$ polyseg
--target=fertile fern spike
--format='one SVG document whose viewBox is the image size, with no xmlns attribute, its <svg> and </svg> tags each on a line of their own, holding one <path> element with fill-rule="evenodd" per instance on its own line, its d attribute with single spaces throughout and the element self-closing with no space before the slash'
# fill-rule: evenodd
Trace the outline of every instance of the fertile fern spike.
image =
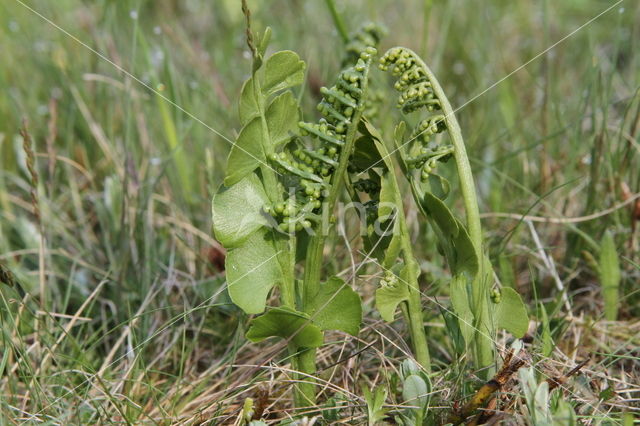
<svg viewBox="0 0 640 426">
<path fill-rule="evenodd" d="M 361 110 L 364 104 L 363 89 L 372 58 L 376 51 L 374 47 L 367 47 L 361 52 L 357 61 L 354 65 L 342 71 L 335 85 L 330 88 L 322 87 L 323 100 L 318 104 L 318 109 L 323 117 L 317 123 L 299 122 L 301 136 L 310 136 L 317 141 L 315 150 L 307 148 L 299 138 L 294 143 L 268 158 L 286 181 L 294 183 L 293 190 L 285 202 L 274 206 L 267 206 L 264 210 L 278 221 L 280 230 L 284 232 L 299 231 L 320 221 L 319 213 L 323 202 L 331 187 L 331 177 L 338 167 L 340 155 L 345 144 L 348 130 L 356 111 Z"/>
<path fill-rule="evenodd" d="M 457 290 L 466 291 L 464 281 L 471 285 L 471 292 L 465 296 L 473 309 L 474 319 L 483 333 L 476 332 L 474 336 L 474 358 L 479 368 L 491 365 L 494 361 L 493 344 L 490 337 L 493 333 L 495 325 L 487 311 L 488 291 L 492 278 L 492 272 L 482 248 L 483 244 L 480 217 L 474 180 L 461 130 L 454 111 L 437 79 L 426 64 L 412 50 L 397 47 L 389 50 L 381 59 L 380 67 L 384 70 L 392 68 L 392 73 L 398 77 L 395 87 L 401 94 L 398 102 L 401 109 L 408 113 L 420 108 L 432 114 L 414 129 L 411 142 L 416 141 L 407 154 L 400 152 L 407 166 L 421 167 L 423 179 L 428 178 L 437 162 L 445 160 L 451 156 L 455 162 L 459 187 L 466 213 L 466 225 L 470 242 L 474 249 L 477 268 L 472 268 L 473 273 L 470 281 L 463 277 L 463 273 L 459 271 L 452 283 L 458 285 Z M 430 140 L 434 135 L 447 130 L 448 139 L 452 146 L 440 146 Z M 410 177 L 414 197 L 422 204 L 425 191 L 429 193 L 429 188 L 418 188 Z M 455 307 L 457 315 L 465 310 L 463 305 Z M 467 332 L 471 333 L 467 323 L 461 323 L 462 328 L 467 327 Z M 455 252 L 460 248 L 454 247 Z"/>
<path fill-rule="evenodd" d="M 398 101 L 398 107 L 405 113 L 410 113 L 420 109 L 426 109 L 430 114 L 442 109 L 441 101 L 434 92 L 432 83 L 429 79 L 427 73 L 416 54 L 410 50 L 400 47 L 396 47 L 387 51 L 380 60 L 380 68 L 385 71 L 391 68 L 394 76 L 398 77 L 394 87 L 400 94 Z M 438 161 L 447 161 L 453 153 L 453 145 L 440 146 L 432 140 L 433 136 L 448 130 L 444 114 L 434 114 L 420 122 L 413 130 L 410 139 L 416 141 L 419 147 L 411 150 L 412 154 L 406 159 L 407 165 L 422 170 L 421 178 L 426 180 L 436 166 Z"/>
<path fill-rule="evenodd" d="M 346 54 L 341 65 L 344 67 L 355 64 L 359 60 L 361 52 L 370 47 L 377 48 L 381 40 L 387 32 L 386 28 L 376 23 L 369 22 L 361 26 L 355 33 L 351 34 L 348 41 L 345 46 Z M 377 85 L 370 78 L 368 94 L 363 115 L 371 120 L 377 116 L 379 111 L 379 105 L 384 101 L 385 95 L 385 91 L 376 88 Z"/>
<path fill-rule="evenodd" d="M 368 22 L 361 26 L 355 33 L 351 34 L 345 47 L 346 51 L 346 55 L 343 62 L 344 67 L 357 62 L 360 57 L 360 53 L 369 47 L 377 48 L 381 40 L 387 32 L 386 28 L 376 23 Z"/>
</svg>

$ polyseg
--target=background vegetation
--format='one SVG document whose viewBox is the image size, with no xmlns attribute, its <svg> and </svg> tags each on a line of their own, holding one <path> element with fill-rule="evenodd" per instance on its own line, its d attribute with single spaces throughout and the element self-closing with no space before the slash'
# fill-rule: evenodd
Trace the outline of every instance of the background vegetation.
<svg viewBox="0 0 640 426">
<path fill-rule="evenodd" d="M 13 271 L 28 297 L 15 288 L 1 288 L 0 423 L 238 423 L 245 398 L 254 398 L 258 410 L 274 421 L 291 417 L 288 363 L 267 344 L 248 344 L 243 336 L 248 318 L 230 303 L 224 287 L 223 252 L 211 235 L 210 200 L 224 175 L 223 164 L 239 126 L 235 101 L 251 69 L 244 37 L 244 21 L 238 1 L 151 1 L 5 0 L 0 5 L 0 262 Z M 623 413 L 640 411 L 639 248 L 640 194 L 640 8 L 638 2 L 589 0 L 545 1 L 363 1 L 338 1 L 339 11 L 350 32 L 369 20 L 382 23 L 388 30 L 381 49 L 402 44 L 419 52 L 438 76 L 457 111 L 476 177 L 488 246 L 502 286 L 514 286 L 528 302 L 532 325 L 526 347 L 540 373 L 558 377 L 590 355 L 590 361 L 561 393 L 585 423 L 621 422 Z M 362 388 L 388 388 L 387 409 L 401 407 L 396 373 L 407 352 L 403 324 L 385 325 L 370 309 L 380 271 L 373 266 L 359 270 L 358 287 L 365 300 L 365 324 L 358 339 L 335 332 L 332 345 L 319 350 L 322 413 L 353 423 L 366 422 L 367 406 Z M 254 28 L 273 27 L 272 50 L 293 49 L 308 63 L 306 116 L 313 117 L 320 86 L 334 80 L 345 50 L 323 1 L 275 0 L 251 3 Z M 416 252 L 423 271 L 423 300 L 434 367 L 431 408 L 446 413 L 481 384 L 449 336 L 439 306 L 447 306 L 448 289 L 438 283 L 443 271 L 429 261 L 436 251 L 430 235 L 417 232 L 417 217 L 407 190 L 408 222 L 414 229 Z M 326 267 L 340 273 L 364 258 L 356 232 L 334 247 Z M 522 402 L 511 411 L 515 422 L 532 422 Z M 32 138 L 32 153 L 20 133 L 23 117 Z M 384 117 L 395 106 L 392 101 L 379 112 Z M 505 334 L 498 342 L 501 347 L 511 342 Z"/>
</svg>

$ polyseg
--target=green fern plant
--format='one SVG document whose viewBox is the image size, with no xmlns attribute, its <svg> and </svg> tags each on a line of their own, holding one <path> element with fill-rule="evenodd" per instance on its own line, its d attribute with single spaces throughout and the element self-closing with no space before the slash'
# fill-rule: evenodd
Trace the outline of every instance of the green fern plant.
<svg viewBox="0 0 640 426">
<path fill-rule="evenodd" d="M 400 93 L 397 104 L 402 113 L 426 112 L 427 116 L 421 119 L 407 138 L 405 121 L 401 121 L 396 128 L 394 136 L 395 152 L 401 168 L 410 185 L 413 196 L 419 208 L 428 220 L 437 237 L 452 274 L 450 285 L 451 302 L 458 320 L 458 324 L 467 345 L 473 347 L 476 368 L 490 367 L 494 361 L 494 346 L 493 342 L 496 326 L 504 327 L 518 337 L 525 335 L 527 324 L 526 309 L 517 293 L 510 288 L 501 290 L 508 296 L 501 300 L 490 301 L 493 279 L 493 269 L 483 250 L 481 224 L 474 181 L 462 134 L 454 112 L 440 84 L 431 70 L 412 50 L 401 47 L 396 47 L 387 51 L 380 60 L 380 68 L 385 71 L 390 70 L 396 79 L 394 87 Z M 451 184 L 436 172 L 438 165 L 452 158 L 455 162 L 459 187 L 466 213 L 466 224 L 455 217 L 445 203 Z M 447 132 L 449 143 L 445 144 L 439 135 Z M 491 370 L 485 368 L 484 375 L 488 375 Z"/>
<path fill-rule="evenodd" d="M 294 401 L 298 407 L 315 405 L 314 383 L 316 348 L 323 344 L 325 330 L 339 330 L 356 336 L 363 314 L 359 295 L 339 277 L 322 277 L 323 254 L 329 228 L 336 220 L 333 210 L 344 192 L 364 207 L 361 212 L 368 232 L 364 239 L 367 256 L 374 256 L 386 272 L 376 295 L 376 304 L 383 318 L 392 321 L 396 307 L 401 306 L 408 323 L 416 359 L 426 372 L 431 369 L 418 282 L 420 272 L 408 231 L 396 168 L 382 136 L 365 117 L 369 88 L 369 75 L 376 49 L 368 45 L 330 88 L 323 88 L 318 110 L 323 118 L 316 122 L 300 121 L 300 108 L 292 89 L 303 82 L 305 63 L 292 51 L 281 51 L 264 58 L 271 33 L 268 28 L 255 46 L 252 35 L 248 40 L 254 58 L 252 75 L 243 86 L 239 102 L 239 114 L 242 127 L 228 157 L 226 179 L 212 202 L 214 233 L 227 250 L 226 266 L 228 291 L 232 301 L 248 314 L 262 314 L 252 319 L 246 337 L 255 342 L 276 336 L 287 342 L 293 368 L 299 372 Z M 452 272 L 451 297 L 467 344 L 475 343 L 476 367 L 486 367 L 494 361 L 491 337 L 495 328 L 490 316 L 517 305 L 512 293 L 490 310 L 488 300 L 491 267 L 482 252 L 478 210 L 472 176 L 457 122 L 438 82 L 421 60 L 410 50 L 395 47 L 381 58 L 382 69 L 391 67 L 398 78 L 399 105 L 405 114 L 425 108 L 431 115 L 421 121 L 408 141 L 414 144 L 405 150 L 405 122 L 398 124 L 394 137 L 400 172 L 409 180 L 414 198 L 435 229 Z M 441 198 L 449 184 L 434 172 L 438 162 L 454 157 L 467 213 L 467 227 L 452 214 Z M 448 129 L 452 145 L 432 145 L 429 137 Z M 277 305 L 267 307 L 267 299 L 273 288 L 280 290 Z M 298 263 L 304 261 L 302 280 L 297 277 Z M 357 179 L 366 171 L 368 178 Z"/>
<path fill-rule="evenodd" d="M 293 367 L 302 372 L 295 399 L 298 406 L 314 405 L 315 401 L 313 379 L 315 371 L 315 349 L 323 343 L 323 331 L 331 329 L 357 334 L 361 320 L 361 306 L 359 296 L 339 278 L 331 277 L 323 282 L 321 275 L 323 251 L 328 223 L 323 223 L 322 218 L 330 218 L 342 190 L 350 155 L 353 149 L 367 91 L 368 74 L 375 50 L 366 49 L 354 65 L 342 71 L 334 87 L 322 88 L 323 98 L 317 107 L 323 117 L 316 123 L 299 121 L 299 105 L 290 89 L 301 83 L 305 65 L 293 51 L 278 52 L 263 60 L 270 33 L 267 29 L 256 51 L 253 74 L 243 85 L 239 106 L 242 128 L 228 158 L 226 182 L 213 199 L 214 234 L 229 251 L 226 260 L 228 291 L 233 302 L 248 314 L 264 314 L 252 320 L 246 337 L 255 342 L 274 336 L 286 339 L 292 356 Z M 305 253 L 303 282 L 298 283 L 295 276 L 297 253 Z M 266 307 L 267 296 L 273 287 L 278 287 L 280 295 L 279 306 Z"/>
</svg>

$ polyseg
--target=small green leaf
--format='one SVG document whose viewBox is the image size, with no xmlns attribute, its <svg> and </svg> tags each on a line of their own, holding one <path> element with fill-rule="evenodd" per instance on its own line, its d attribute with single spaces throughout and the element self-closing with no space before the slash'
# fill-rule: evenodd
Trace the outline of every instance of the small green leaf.
<svg viewBox="0 0 640 426">
<path fill-rule="evenodd" d="M 239 103 L 239 112 L 240 122 L 243 126 L 259 115 L 259 106 L 255 95 L 253 82 L 255 77 L 252 77 L 245 81 L 242 87 Z"/>
<path fill-rule="evenodd" d="M 321 346 L 323 342 L 323 334 L 321 330 L 311 322 L 308 315 L 285 307 L 271 308 L 264 314 L 252 320 L 250 327 L 246 335 L 247 339 L 253 342 L 259 342 L 271 337 L 280 337 L 286 339 L 291 338 L 293 343 L 299 348 L 304 347 L 312 348 Z"/>
<path fill-rule="evenodd" d="M 380 313 L 381 317 L 388 322 L 392 322 L 394 319 L 396 307 L 402 302 L 408 300 L 409 296 L 409 291 L 406 282 L 399 278 L 395 283 L 381 287 L 376 290 L 375 297 L 376 308 Z M 401 278 L 405 277 L 407 273 L 401 273 Z M 408 268 L 405 265 L 403 272 Z"/>
<path fill-rule="evenodd" d="M 379 198 L 378 218 L 383 219 L 388 219 L 392 217 L 395 209 L 399 203 L 396 196 L 395 186 L 389 171 L 386 171 L 381 177 L 381 186 Z"/>
<path fill-rule="evenodd" d="M 541 337 L 542 343 L 541 351 L 543 356 L 548 357 L 550 356 L 553 350 L 554 346 L 553 338 L 552 338 L 548 315 L 546 309 L 542 303 L 540 303 L 540 310 L 542 319 L 541 323 L 542 329 Z"/>
<path fill-rule="evenodd" d="M 375 161 L 368 167 L 386 167 L 387 170 L 393 170 L 393 166 L 391 158 L 385 145 L 382 136 L 376 128 L 367 120 L 363 118 L 360 122 L 358 128 L 361 133 L 372 140 L 373 144 L 377 153 L 373 152 L 369 154 L 372 158 L 377 157 Z M 372 147 L 371 146 L 364 148 L 373 151 Z"/>
<path fill-rule="evenodd" d="M 367 406 L 368 425 L 372 425 L 379 424 L 386 415 L 387 410 L 383 408 L 383 406 L 387 396 L 387 391 L 384 387 L 380 386 L 375 387 L 372 392 L 367 386 L 363 386 L 362 388 Z"/>
<path fill-rule="evenodd" d="M 466 272 L 472 276 L 476 275 L 479 269 L 479 264 L 478 255 L 466 229 L 464 225 L 456 218 L 443 201 L 431 193 L 427 192 L 422 197 L 420 204 L 420 208 L 423 213 L 434 222 L 437 227 L 436 232 L 441 246 L 448 261 L 454 275 Z"/>
<path fill-rule="evenodd" d="M 450 286 L 450 298 L 453 309 L 457 318 L 461 333 L 466 344 L 470 345 L 473 339 L 475 332 L 473 321 L 474 316 L 470 306 L 469 293 L 467 286 L 467 278 L 463 275 L 453 275 Z"/>
<path fill-rule="evenodd" d="M 271 239 L 271 231 L 263 229 L 254 232 L 237 247 L 230 250 L 227 254 L 225 265 L 228 290 L 232 301 L 245 312 L 251 314 L 260 313 L 264 311 L 268 294 L 272 287 L 280 282 L 283 273 L 277 258 L 277 252 L 274 243 Z"/>
<path fill-rule="evenodd" d="M 394 130 L 394 141 L 396 145 L 396 149 L 400 149 L 398 148 L 403 145 L 404 139 L 404 134 L 405 136 L 407 126 L 405 121 L 400 121 L 396 126 Z"/>
<path fill-rule="evenodd" d="M 337 277 L 332 277 L 326 283 L 322 284 L 318 293 L 310 305 L 308 311 L 314 324 L 318 325 L 321 330 L 340 330 L 357 337 L 362 319 L 362 309 L 360 297 L 354 290 L 341 279 Z"/>
<path fill-rule="evenodd" d="M 390 269 L 396 262 L 402 248 L 402 239 L 398 232 L 394 231 L 384 253 L 384 258 L 382 262 L 382 266 L 386 269 Z"/>
<path fill-rule="evenodd" d="M 231 149 L 227 162 L 227 172 L 224 182 L 225 186 L 230 187 L 238 182 L 252 172 L 262 164 L 266 162 L 266 157 L 263 150 L 263 141 L 261 123 L 260 118 L 256 117 L 243 127 L 237 139 Z"/>
<path fill-rule="evenodd" d="M 395 231 L 390 232 L 397 226 L 397 221 L 389 221 L 391 220 L 383 222 L 378 221 L 374 224 L 368 224 L 367 229 L 367 235 L 363 237 L 363 246 L 366 253 L 380 262 L 384 261 L 387 252 L 386 251 L 389 246 L 393 241 Z M 383 236 L 380 232 L 384 232 Z"/>
<path fill-rule="evenodd" d="M 279 51 L 268 58 L 265 64 L 263 81 L 262 86 L 262 90 L 266 97 L 276 92 L 295 86 L 299 85 L 303 82 L 304 76 L 305 64 L 294 51 Z"/>
<path fill-rule="evenodd" d="M 383 141 L 383 138 L 379 131 L 366 119 L 364 117 L 359 124 L 359 130 L 364 134 L 368 134 L 373 138 L 378 141 Z"/>
<path fill-rule="evenodd" d="M 403 381 L 407 378 L 412 375 L 419 375 L 421 371 L 420 367 L 411 359 L 405 359 L 402 363 L 400 369 L 400 375 Z"/>
<path fill-rule="evenodd" d="M 453 343 L 454 348 L 455 352 L 458 356 L 463 354 L 466 350 L 465 341 L 461 331 L 460 324 L 455 314 L 449 310 L 441 309 L 441 313 L 443 316 L 445 323 L 445 329 L 447 334 Z"/>
<path fill-rule="evenodd" d="M 424 210 L 436 223 L 443 233 L 446 238 L 451 239 L 455 238 L 459 235 L 458 221 L 443 201 L 431 193 L 426 192 L 423 197 L 421 204 Z"/>
<path fill-rule="evenodd" d="M 528 330 L 529 320 L 526 307 L 523 302 L 519 294 L 513 289 L 509 287 L 503 287 L 501 290 L 501 299 L 496 308 L 496 321 L 498 326 L 507 330 L 517 338 L 523 337 Z"/>
<path fill-rule="evenodd" d="M 423 378 L 417 375 L 413 374 L 407 377 L 404 381 L 402 394 L 404 403 L 413 406 L 418 406 L 421 410 L 425 410 L 429 401 L 429 387 Z"/>
<path fill-rule="evenodd" d="M 606 231 L 601 243 L 599 263 L 600 278 L 604 303 L 605 318 L 614 322 L 617 318 L 619 303 L 619 290 L 621 275 L 618 255 L 616 249 L 615 242 L 611 233 Z"/>
<path fill-rule="evenodd" d="M 553 414 L 554 425 L 575 426 L 577 423 L 575 412 L 571 404 L 567 402 L 561 398 L 557 400 L 557 406 Z"/>
<path fill-rule="evenodd" d="M 477 252 L 464 225 L 460 221 L 456 219 L 458 234 L 453 240 L 453 244 L 455 252 L 455 259 L 451 266 L 454 273 L 456 274 L 466 272 L 472 276 L 476 275 L 479 269 L 479 262 Z"/>
<path fill-rule="evenodd" d="M 378 166 L 382 166 L 382 162 L 384 164 L 388 170 L 394 170 L 392 159 L 386 148 L 386 147 L 382 141 L 376 141 L 378 140 L 374 141 L 376 147 L 381 157 L 382 161 Z"/>
<path fill-rule="evenodd" d="M 404 154 L 404 137 L 406 130 L 406 122 L 401 120 L 396 126 L 394 130 L 394 150 L 397 154 L 403 175 L 409 175 L 405 157 Z"/>
<path fill-rule="evenodd" d="M 535 392 L 534 399 L 534 424 L 542 426 L 552 425 L 550 410 L 549 407 L 549 384 L 545 381 L 540 384 L 537 388 Z"/>
<path fill-rule="evenodd" d="M 213 226 L 215 237 L 225 248 L 229 249 L 237 246 L 251 234 L 268 223 L 262 212 L 263 206 L 268 202 L 268 198 L 259 179 L 254 173 L 229 188 L 222 186 L 218 192 L 213 198 L 212 207 Z"/>
<path fill-rule="evenodd" d="M 445 178 L 435 173 L 431 173 L 429 176 L 429 182 L 430 192 L 438 198 L 442 200 L 446 199 L 450 191 L 450 182 Z"/>
<path fill-rule="evenodd" d="M 265 114 L 270 138 L 270 142 L 274 147 L 290 140 L 292 132 L 298 130 L 299 112 L 298 105 L 292 93 L 287 91 L 273 99 Z"/>
<path fill-rule="evenodd" d="M 372 167 L 380 167 L 384 165 L 380 160 L 381 158 L 375 144 L 374 140 L 368 135 L 359 137 L 355 142 L 354 151 L 350 159 L 350 165 L 354 167 L 356 172 L 361 172 L 367 170 Z"/>
<path fill-rule="evenodd" d="M 266 55 L 266 50 L 270 41 L 272 35 L 272 31 L 270 27 L 268 25 L 265 29 L 264 33 L 257 47 L 258 53 L 262 56 Z"/>
</svg>

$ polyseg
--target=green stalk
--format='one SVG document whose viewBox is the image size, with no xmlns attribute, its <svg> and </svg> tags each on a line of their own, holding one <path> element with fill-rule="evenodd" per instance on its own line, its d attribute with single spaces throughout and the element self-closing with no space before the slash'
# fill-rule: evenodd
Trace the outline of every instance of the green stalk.
<svg viewBox="0 0 640 426">
<path fill-rule="evenodd" d="M 305 267 L 303 290 L 303 312 L 320 290 L 320 282 L 323 259 L 323 253 L 326 237 L 323 229 L 319 229 L 310 240 L 307 252 Z M 299 371 L 306 374 L 299 379 L 306 381 L 297 385 L 305 406 L 315 405 L 315 386 L 311 377 L 316 371 L 316 349 L 309 349 L 297 355 Z M 333 211 L 343 183 L 349 157 L 355 143 L 355 126 L 351 125 L 348 131 L 345 145 L 340 157 L 339 165 L 332 179 L 329 196 L 324 206 L 329 212 Z M 360 111 L 354 114 L 354 124 L 360 120 Z"/>
<path fill-rule="evenodd" d="M 353 114 L 352 121 L 347 130 L 344 146 L 340 154 L 338 166 L 332 176 L 329 193 L 324 204 L 323 209 L 329 212 L 330 219 L 336 203 L 339 196 L 342 191 L 349 160 L 355 145 L 355 138 L 357 130 L 357 126 L 361 118 L 367 92 L 368 74 L 369 70 L 367 69 L 364 76 L 362 88 L 363 96 L 360 101 L 360 105 Z M 323 256 L 323 250 L 326 237 L 324 229 L 320 229 L 310 240 L 307 252 L 307 258 L 305 266 L 304 285 L 304 306 L 307 306 L 313 297 L 318 293 L 319 289 Z"/>
<path fill-rule="evenodd" d="M 324 211 L 328 213 L 331 221 L 336 202 L 342 191 L 349 160 L 355 145 L 357 126 L 362 116 L 367 92 L 369 70 L 367 67 L 362 82 L 362 90 L 363 96 L 360 100 L 360 105 L 354 112 L 345 137 L 345 144 L 340 154 L 338 165 L 331 178 L 329 193 L 323 206 Z M 302 310 L 306 312 L 307 308 L 320 289 L 320 283 L 323 260 L 323 251 L 326 238 L 324 226 L 320 225 L 320 229 L 316 229 L 316 233 L 311 238 L 308 245 L 305 266 L 302 298 L 303 302 Z M 315 362 L 316 354 L 316 349 L 308 349 L 298 357 L 300 371 L 310 376 L 314 374 L 316 370 Z M 303 379 L 309 383 L 300 384 L 301 391 L 311 406 L 315 401 L 315 391 L 311 376 Z M 310 393 L 306 387 L 311 387 Z"/>
<path fill-rule="evenodd" d="M 297 363 L 296 370 L 305 373 L 298 375 L 297 379 L 300 381 L 297 385 L 297 391 L 294 396 L 295 400 L 295 404 L 297 408 L 306 407 L 312 407 L 316 405 L 315 382 L 312 376 L 316 373 L 316 348 L 305 348 L 297 351 L 296 360 Z"/>
<path fill-rule="evenodd" d="M 477 368 L 489 367 L 494 362 L 493 344 L 490 336 L 493 334 L 493 327 L 486 316 L 488 311 L 487 300 L 488 295 L 487 286 L 488 281 L 485 261 L 482 248 L 482 235 L 479 211 L 473 176 L 460 127 L 453 110 L 442 88 L 430 68 L 416 55 L 416 59 L 426 72 L 427 78 L 431 83 L 434 93 L 439 100 L 444 114 L 444 118 L 454 149 L 454 157 L 456 164 L 460 186 L 466 213 L 466 220 L 470 238 L 476 251 L 480 265 L 480 272 L 474 277 L 472 289 L 472 304 L 474 309 L 475 325 L 477 329 L 475 341 L 475 361 Z"/>
<path fill-rule="evenodd" d="M 427 372 L 431 372 L 431 364 L 425 328 L 423 322 L 421 295 L 418 282 L 418 274 L 419 266 L 413 253 L 402 202 L 400 195 L 401 194 L 394 171 L 390 169 L 388 172 L 396 197 L 395 201 L 401 241 L 401 246 L 408 272 L 407 282 L 409 294 L 409 298 L 406 302 L 406 307 L 403 311 L 410 328 L 410 333 L 416 360 Z"/>
<path fill-rule="evenodd" d="M 410 242 L 408 238 L 408 232 L 405 221 L 404 215 L 402 212 L 400 220 L 402 239 L 401 243 L 404 254 L 404 258 L 408 268 L 408 272 L 407 281 L 409 289 L 409 298 L 407 302 L 407 310 L 406 314 L 410 327 L 410 333 L 414 349 L 414 353 L 417 361 L 427 372 L 431 372 L 431 365 L 430 356 L 427 344 L 426 334 L 423 322 L 421 298 L 421 294 L 419 289 L 418 278 L 416 272 L 418 265 L 413 255 Z"/>
<path fill-rule="evenodd" d="M 345 25 L 341 17 L 337 11 L 334 0 L 324 0 L 331 15 L 335 26 L 343 42 L 346 43 L 348 42 L 349 38 Z"/>
</svg>

